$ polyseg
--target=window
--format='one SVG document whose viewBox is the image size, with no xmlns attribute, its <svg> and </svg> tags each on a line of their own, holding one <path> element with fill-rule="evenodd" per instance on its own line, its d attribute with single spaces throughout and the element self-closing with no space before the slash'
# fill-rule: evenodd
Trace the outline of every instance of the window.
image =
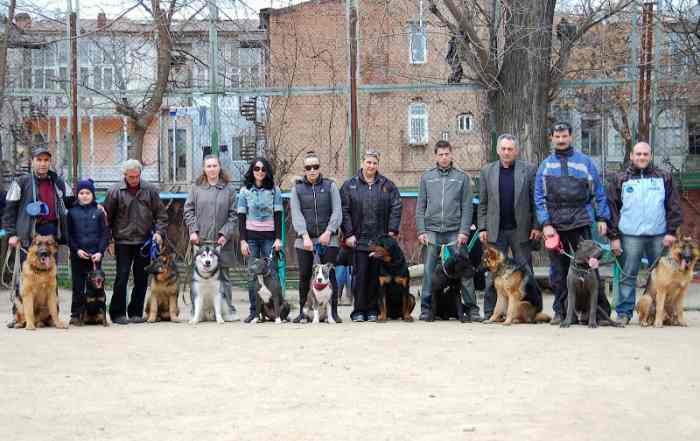
<svg viewBox="0 0 700 441">
<path fill-rule="evenodd" d="M 414 22 L 409 22 L 409 38 L 410 60 L 410 64 L 421 64 L 426 63 L 427 55 L 427 34 L 425 30 L 425 24 L 421 27 L 420 23 Z"/>
<path fill-rule="evenodd" d="M 424 145 L 428 143 L 428 115 L 427 106 L 422 103 L 414 103 L 409 106 L 409 120 L 408 122 L 409 144 L 414 145 Z"/>
<path fill-rule="evenodd" d="M 457 129 L 458 133 L 465 133 L 471 131 L 473 128 L 473 115 L 470 113 L 462 113 L 457 116 Z"/>
<path fill-rule="evenodd" d="M 261 84 L 261 80 L 260 75 L 262 63 L 262 49 L 257 47 L 240 47 L 238 51 L 239 72 L 238 74 L 241 87 L 259 87 Z"/>
<path fill-rule="evenodd" d="M 173 159 L 173 145 L 175 148 L 175 165 L 171 164 L 170 176 L 172 176 L 173 167 L 175 170 L 175 181 L 183 181 L 187 179 L 187 133 L 186 129 L 176 129 L 176 139 L 173 141 L 173 129 L 168 129 L 169 153 L 169 157 Z"/>
<path fill-rule="evenodd" d="M 600 119 L 587 119 L 585 118 L 581 120 L 581 148 L 582 152 L 591 156 L 600 156 L 602 151 L 601 141 L 602 139 L 602 127 Z"/>
</svg>

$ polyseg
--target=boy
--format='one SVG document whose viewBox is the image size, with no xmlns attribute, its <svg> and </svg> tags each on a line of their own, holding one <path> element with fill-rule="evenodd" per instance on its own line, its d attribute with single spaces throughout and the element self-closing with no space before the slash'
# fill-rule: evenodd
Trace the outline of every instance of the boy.
<svg viewBox="0 0 700 441">
<path fill-rule="evenodd" d="M 86 179 L 79 182 L 77 188 L 77 198 L 78 204 L 68 211 L 68 220 L 69 242 L 73 293 L 72 298 L 70 326 L 82 326 L 81 316 L 85 307 L 85 292 L 87 276 L 90 271 L 101 266 L 101 260 L 108 245 L 109 239 L 109 232 L 104 214 L 98 207 L 96 202 L 94 182 L 90 179 Z"/>
</svg>

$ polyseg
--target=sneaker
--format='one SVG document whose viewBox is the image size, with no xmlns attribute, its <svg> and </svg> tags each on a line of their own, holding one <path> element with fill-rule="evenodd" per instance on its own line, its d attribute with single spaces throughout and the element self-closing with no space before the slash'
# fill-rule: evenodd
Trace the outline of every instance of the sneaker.
<svg viewBox="0 0 700 441">
<path fill-rule="evenodd" d="M 146 320 L 142 317 L 130 317 L 129 320 L 130 323 L 136 324 L 140 324 L 145 322 Z"/>
<path fill-rule="evenodd" d="M 615 321 L 618 325 L 623 326 L 623 327 L 628 325 L 630 321 L 630 318 L 625 315 L 618 315 L 617 320 Z"/>
<path fill-rule="evenodd" d="M 308 317 L 302 312 L 300 312 L 298 316 L 291 321 L 294 323 L 303 323 L 308 322 Z"/>
<path fill-rule="evenodd" d="M 369 315 L 368 313 L 366 320 L 369 322 L 377 322 L 378 318 L 377 314 L 371 313 Z"/>
<path fill-rule="evenodd" d="M 555 314 L 553 318 L 551 319 L 550 324 L 554 326 L 559 325 L 561 324 L 562 318 L 561 314 L 555 312 Z"/>
<path fill-rule="evenodd" d="M 474 322 L 483 322 L 484 319 L 483 319 L 479 313 L 479 311 L 475 309 L 470 312 L 468 316 L 469 321 Z"/>
<path fill-rule="evenodd" d="M 119 316 L 121 317 L 114 318 L 111 320 L 112 322 L 113 323 L 121 325 L 128 325 L 129 323 L 129 319 L 128 319 L 124 316 Z"/>
<path fill-rule="evenodd" d="M 419 317 L 419 320 L 424 321 L 428 321 L 430 317 L 430 315 L 429 311 L 425 310 L 426 311 L 422 311 Z"/>
<path fill-rule="evenodd" d="M 7 325 L 6 323 L 7 328 L 13 329 L 15 326 L 16 322 L 14 318 L 8 322 L 7 321 Z"/>
<path fill-rule="evenodd" d="M 245 320 L 244 318 L 244 323 L 255 323 L 257 322 L 257 318 L 255 314 L 251 313 Z"/>
<path fill-rule="evenodd" d="M 355 313 L 351 315 L 351 321 L 356 322 L 364 322 L 366 319 L 363 313 Z"/>
<path fill-rule="evenodd" d="M 340 316 L 336 314 L 337 315 L 333 316 L 334 319 L 337 324 L 343 323 L 343 321 L 340 317 Z"/>
<path fill-rule="evenodd" d="M 72 326 L 76 326 L 78 327 L 83 326 L 83 323 L 81 319 L 77 317 L 72 317 L 69 322 L 69 325 Z"/>
</svg>

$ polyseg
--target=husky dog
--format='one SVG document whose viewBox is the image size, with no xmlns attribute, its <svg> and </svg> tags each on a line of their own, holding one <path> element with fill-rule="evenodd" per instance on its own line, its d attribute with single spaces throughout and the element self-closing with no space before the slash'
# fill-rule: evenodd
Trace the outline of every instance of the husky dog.
<svg viewBox="0 0 700 441">
<path fill-rule="evenodd" d="M 193 310 L 192 318 L 188 323 L 196 324 L 204 320 L 216 319 L 217 323 L 234 320 L 234 310 L 223 290 L 222 276 L 219 265 L 219 253 L 220 247 L 214 248 L 208 245 L 194 248 L 195 258 L 195 265 L 192 278 L 191 291 Z"/>
</svg>

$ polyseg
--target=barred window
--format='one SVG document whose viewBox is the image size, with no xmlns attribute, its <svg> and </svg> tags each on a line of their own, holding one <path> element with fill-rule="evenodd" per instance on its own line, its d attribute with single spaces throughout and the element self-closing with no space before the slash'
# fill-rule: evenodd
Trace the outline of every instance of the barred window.
<svg viewBox="0 0 700 441">
<path fill-rule="evenodd" d="M 409 22 L 409 38 L 410 60 L 410 64 L 424 64 L 427 60 L 427 35 L 424 23 L 422 27 L 419 22 Z"/>
<path fill-rule="evenodd" d="M 409 144 L 416 145 L 424 145 L 428 143 L 428 110 L 426 105 L 422 103 L 413 103 L 409 106 L 408 117 L 408 122 Z"/>
</svg>

